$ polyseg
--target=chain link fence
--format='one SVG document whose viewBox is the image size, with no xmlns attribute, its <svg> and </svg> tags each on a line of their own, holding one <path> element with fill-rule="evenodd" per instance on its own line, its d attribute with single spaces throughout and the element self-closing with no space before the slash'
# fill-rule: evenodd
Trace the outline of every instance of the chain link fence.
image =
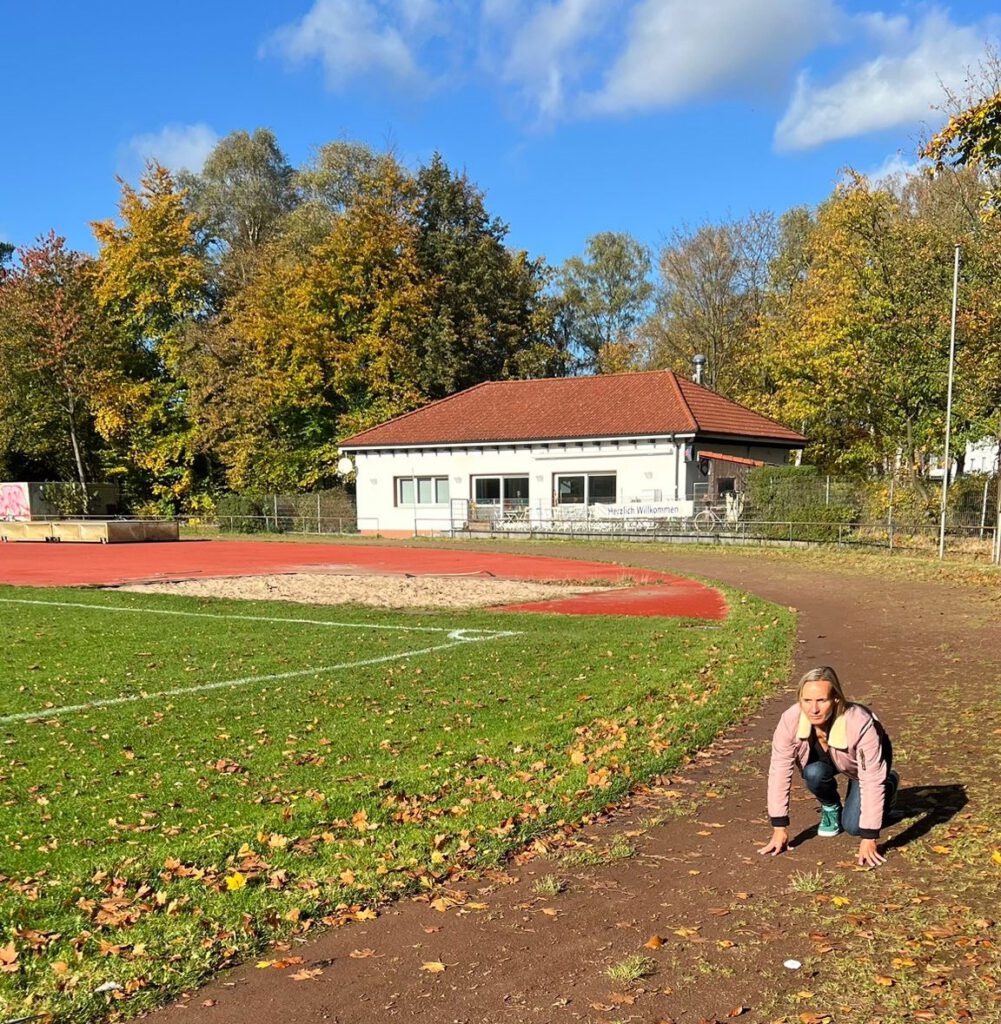
<svg viewBox="0 0 1001 1024">
<path fill-rule="evenodd" d="M 275 533 L 284 534 L 337 535 L 358 533 L 354 497 L 341 487 L 327 490 L 300 494 L 241 495 L 227 494 L 217 498 L 214 514 L 187 518 L 188 525 L 222 531 L 249 534 Z"/>
</svg>

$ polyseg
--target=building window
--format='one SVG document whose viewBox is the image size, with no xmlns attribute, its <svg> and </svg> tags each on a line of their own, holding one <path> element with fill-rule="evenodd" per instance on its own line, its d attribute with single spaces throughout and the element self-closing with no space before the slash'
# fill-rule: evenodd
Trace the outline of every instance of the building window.
<svg viewBox="0 0 1001 1024">
<path fill-rule="evenodd" d="M 557 477 L 557 503 L 561 505 L 568 504 L 584 504 L 586 496 L 586 476 L 582 475 Z"/>
<path fill-rule="evenodd" d="M 569 504 L 580 504 L 590 506 L 596 504 L 615 504 L 617 492 L 616 474 L 580 474 L 578 475 L 560 475 L 556 477 L 556 503 L 560 505 Z"/>
<path fill-rule="evenodd" d="M 448 477 L 411 477 L 396 477 L 396 505 L 413 505 L 416 486 L 417 505 L 449 504 L 449 482 Z"/>
<path fill-rule="evenodd" d="M 527 508 L 529 501 L 529 476 L 506 476 L 504 477 L 473 477 L 473 499 L 476 504 L 498 506 L 504 511 Z"/>
</svg>

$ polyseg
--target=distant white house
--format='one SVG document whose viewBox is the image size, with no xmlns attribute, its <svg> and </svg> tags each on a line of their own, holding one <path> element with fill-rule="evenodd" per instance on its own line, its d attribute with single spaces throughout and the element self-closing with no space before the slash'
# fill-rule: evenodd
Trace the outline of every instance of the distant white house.
<svg viewBox="0 0 1001 1024">
<path fill-rule="evenodd" d="M 486 382 L 345 439 L 340 450 L 353 460 L 356 473 L 358 529 L 387 536 L 409 536 L 463 528 L 469 523 L 501 518 L 525 522 L 563 516 L 689 517 L 703 500 L 716 501 L 737 490 L 748 466 L 787 463 L 790 451 L 805 446 L 804 436 L 667 370 L 603 376 Z"/>
<path fill-rule="evenodd" d="M 964 467 L 966 473 L 975 473 L 992 474 L 997 470 L 998 464 L 999 446 L 996 440 L 986 438 L 976 442 L 967 442 Z"/>
<path fill-rule="evenodd" d="M 991 475 L 997 471 L 999 447 L 996 440 L 989 438 L 984 438 L 975 442 L 967 442 L 963 462 L 964 472 L 970 474 L 982 474 Z M 942 474 L 941 456 L 933 456 L 929 458 L 928 471 L 929 478 L 941 480 Z M 951 472 L 954 478 L 958 468 L 956 460 L 952 460 Z"/>
</svg>

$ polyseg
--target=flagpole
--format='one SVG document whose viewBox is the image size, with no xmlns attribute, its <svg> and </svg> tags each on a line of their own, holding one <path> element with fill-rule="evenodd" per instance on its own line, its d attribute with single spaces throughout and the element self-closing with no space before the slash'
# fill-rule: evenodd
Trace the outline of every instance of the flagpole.
<svg viewBox="0 0 1001 1024">
<path fill-rule="evenodd" d="M 939 555 L 940 560 L 944 558 L 947 509 L 947 494 L 951 473 L 950 451 L 951 429 L 951 416 L 954 376 L 956 323 L 960 256 L 960 245 L 956 243 L 955 252 L 950 342 L 944 458 L 940 514 Z"/>
</svg>

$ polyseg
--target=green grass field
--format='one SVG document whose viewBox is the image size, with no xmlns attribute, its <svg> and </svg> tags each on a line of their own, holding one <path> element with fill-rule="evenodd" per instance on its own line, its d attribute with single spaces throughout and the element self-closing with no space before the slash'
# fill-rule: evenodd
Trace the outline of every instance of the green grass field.
<svg viewBox="0 0 1001 1024">
<path fill-rule="evenodd" d="M 284 936 L 369 915 L 395 893 L 445 886 L 496 862 L 531 836 L 611 803 L 635 784 L 670 769 L 757 703 L 787 671 L 793 617 L 786 611 L 730 591 L 727 622 L 442 612 L 407 613 L 73 590 L 0 589 L 0 929 L 0 1005 L 3 1019 L 31 1014 L 76 1022 L 137 1013 Z"/>
</svg>

